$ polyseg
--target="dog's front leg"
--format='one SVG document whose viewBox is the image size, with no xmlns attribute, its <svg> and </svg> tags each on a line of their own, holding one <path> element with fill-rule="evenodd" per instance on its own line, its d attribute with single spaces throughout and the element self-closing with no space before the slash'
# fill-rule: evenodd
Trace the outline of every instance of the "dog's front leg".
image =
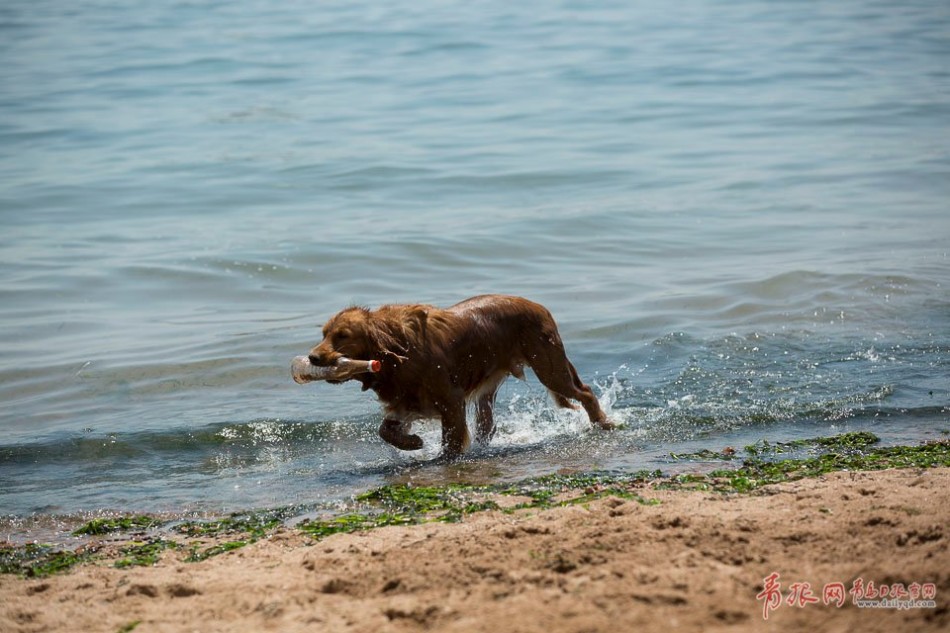
<svg viewBox="0 0 950 633">
<path fill-rule="evenodd" d="M 379 429 L 379 435 L 385 441 L 395 447 L 407 451 L 418 450 L 423 447 L 423 440 L 417 435 L 409 433 L 412 425 L 410 421 L 404 421 L 392 418 L 385 418 Z"/>
<path fill-rule="evenodd" d="M 454 458 L 458 457 L 467 450 L 471 442 L 466 422 L 465 403 L 461 396 L 449 403 L 443 403 L 439 408 L 442 420 L 442 443 L 443 455 L 449 458 Z"/>
</svg>

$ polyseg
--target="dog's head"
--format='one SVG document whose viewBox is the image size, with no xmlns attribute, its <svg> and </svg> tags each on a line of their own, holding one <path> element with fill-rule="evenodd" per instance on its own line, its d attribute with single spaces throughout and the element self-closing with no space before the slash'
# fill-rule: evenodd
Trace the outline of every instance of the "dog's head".
<svg viewBox="0 0 950 633">
<path fill-rule="evenodd" d="M 323 327 L 323 340 L 309 352 L 309 360 L 313 365 L 324 367 L 336 365 L 341 358 L 348 358 L 356 360 L 373 360 L 373 356 L 377 351 L 374 343 L 372 318 L 369 311 L 363 308 L 354 307 L 341 311 L 329 320 Z"/>
<path fill-rule="evenodd" d="M 379 360 L 390 367 L 400 365 L 407 360 L 410 348 L 419 348 L 420 336 L 424 338 L 426 315 L 426 306 L 385 306 L 374 312 L 362 307 L 349 307 L 333 316 L 323 327 L 323 340 L 309 352 L 309 361 L 316 366 L 333 366 L 343 357 L 355 360 Z M 360 378 L 364 383 L 364 388 L 377 377 L 366 375 Z"/>
</svg>

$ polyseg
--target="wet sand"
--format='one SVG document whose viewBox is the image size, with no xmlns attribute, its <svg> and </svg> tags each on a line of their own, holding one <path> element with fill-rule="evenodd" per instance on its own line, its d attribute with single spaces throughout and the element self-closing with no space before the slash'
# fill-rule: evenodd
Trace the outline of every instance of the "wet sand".
<svg viewBox="0 0 950 633">
<path fill-rule="evenodd" d="M 542 510 L 478 512 L 455 524 L 430 523 L 331 536 L 319 541 L 290 528 L 281 528 L 255 544 L 197 563 L 183 563 L 181 552 L 166 551 L 156 566 L 117 569 L 103 562 L 80 565 L 66 573 L 35 580 L 0 575 L 0 630 L 12 632 L 57 631 L 465 631 L 512 632 L 821 630 L 826 631 L 943 631 L 949 628 L 950 560 L 947 533 L 950 515 L 950 468 L 839 473 L 766 487 L 744 495 L 661 489 L 647 482 L 636 492 L 651 503 L 611 496 L 584 504 Z M 860 582 L 868 599 L 884 585 L 899 600 L 932 598 L 935 607 L 886 607 L 856 606 L 853 591 Z"/>
</svg>

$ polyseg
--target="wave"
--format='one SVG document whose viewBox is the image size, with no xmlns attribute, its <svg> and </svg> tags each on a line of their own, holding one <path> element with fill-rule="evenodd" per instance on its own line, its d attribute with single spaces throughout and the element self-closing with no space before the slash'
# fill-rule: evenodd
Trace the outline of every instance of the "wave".
<svg viewBox="0 0 950 633">
<path fill-rule="evenodd" d="M 758 278 L 736 280 L 733 274 L 725 281 L 716 278 L 684 280 L 675 293 L 666 287 L 650 289 L 631 297 L 628 303 L 617 302 L 615 309 L 622 307 L 627 318 L 607 323 L 589 332 L 590 336 L 608 338 L 625 330 L 650 331 L 658 324 L 699 335 L 720 332 L 815 332 L 834 327 L 837 335 L 848 332 L 850 336 L 866 336 L 870 328 L 894 330 L 894 326 L 916 324 L 921 328 L 931 328 L 944 317 L 950 301 L 933 291 L 940 289 L 939 283 L 929 277 L 892 274 L 829 273 L 807 270 L 796 270 Z"/>
<path fill-rule="evenodd" d="M 722 397 L 709 393 L 688 393 L 677 397 L 633 385 L 629 377 L 620 377 L 619 371 L 596 386 L 607 415 L 627 430 L 621 432 L 641 440 L 679 442 L 714 433 L 752 427 L 764 429 L 790 422 L 835 422 L 844 420 L 936 418 L 950 414 L 950 407 L 937 405 L 910 408 L 886 405 L 894 390 L 890 385 L 839 397 L 800 399 L 787 395 L 772 399 Z M 0 466 L 93 461 L 121 458 L 175 456 L 205 454 L 223 451 L 242 452 L 248 455 L 283 447 L 288 459 L 302 454 L 335 453 L 341 469 L 348 469 L 349 460 L 338 455 L 342 446 L 376 441 L 377 414 L 369 414 L 346 418 L 315 420 L 260 419 L 247 422 L 222 422 L 195 428 L 125 432 L 68 434 L 43 441 L 0 445 Z M 493 447 L 533 447 L 565 437 L 574 438 L 591 430 L 585 414 L 559 409 L 533 386 L 520 384 L 504 389 L 496 407 L 497 432 Z M 429 459 L 438 454 L 439 423 L 419 423 L 416 430 L 426 439 L 427 450 L 413 455 L 413 459 Z"/>
</svg>

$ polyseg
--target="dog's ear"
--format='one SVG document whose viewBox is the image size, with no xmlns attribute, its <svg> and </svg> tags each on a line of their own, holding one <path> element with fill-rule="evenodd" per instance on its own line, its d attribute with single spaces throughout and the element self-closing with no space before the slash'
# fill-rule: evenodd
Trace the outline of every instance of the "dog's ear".
<svg viewBox="0 0 950 633">
<path fill-rule="evenodd" d="M 400 363 L 408 359 L 409 343 L 406 339 L 403 329 L 398 323 L 392 323 L 390 319 L 386 319 L 378 315 L 368 323 L 367 336 L 375 354 L 382 356 L 391 356 Z"/>
<path fill-rule="evenodd" d="M 385 315 L 378 313 L 369 334 L 372 344 L 381 355 L 387 355 L 392 357 L 400 363 L 407 360 L 412 349 L 423 345 L 427 335 L 428 310 L 423 306 L 410 306 L 404 308 L 400 306 L 398 312 L 394 313 L 390 311 Z"/>
</svg>

